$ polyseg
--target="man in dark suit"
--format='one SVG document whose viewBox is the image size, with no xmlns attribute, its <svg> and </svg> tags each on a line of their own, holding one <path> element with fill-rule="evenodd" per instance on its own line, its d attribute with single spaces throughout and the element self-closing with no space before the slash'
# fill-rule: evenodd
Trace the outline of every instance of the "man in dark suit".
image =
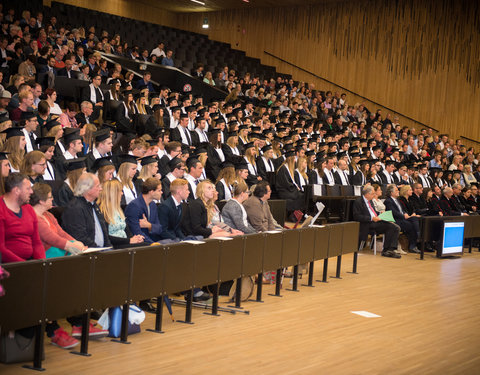
<svg viewBox="0 0 480 375">
<path fill-rule="evenodd" d="M 383 184 L 392 184 L 394 183 L 394 179 L 392 175 L 395 168 L 395 162 L 390 160 L 388 160 L 385 164 L 385 169 L 379 173 L 382 183 Z"/>
<path fill-rule="evenodd" d="M 419 217 L 415 213 L 411 216 L 405 213 L 401 205 L 397 200 L 399 193 L 399 189 L 393 184 L 387 185 L 386 194 L 387 198 L 386 198 L 384 203 L 387 210 L 392 211 L 393 216 L 397 225 L 399 225 L 403 233 L 405 233 L 408 237 L 409 243 L 409 247 L 408 251 L 412 253 L 420 253 L 417 247 L 417 242 L 419 235 L 420 230 L 419 227 Z"/>
<path fill-rule="evenodd" d="M 465 216 L 469 214 L 462 212 L 461 208 L 457 206 L 455 201 L 453 198 L 453 192 L 452 188 L 448 187 L 445 187 L 442 192 L 442 196 L 440 199 L 440 206 L 444 216 Z"/>
<path fill-rule="evenodd" d="M 83 88 L 82 93 L 82 101 L 90 101 L 94 107 L 102 107 L 105 100 L 105 98 L 100 88 L 101 80 L 101 76 L 98 74 L 94 74 L 91 84 Z"/>
<path fill-rule="evenodd" d="M 366 184 L 362 191 L 362 196 L 355 201 L 353 207 L 353 219 L 360 222 L 360 226 L 359 241 L 366 241 L 369 233 L 373 232 L 377 234 L 384 234 L 385 238 L 383 247 L 382 256 L 396 258 L 401 258 L 401 256 L 395 252 L 398 246 L 399 227 L 390 222 L 382 221 L 375 210 L 371 201 L 374 196 L 374 190 L 372 186 Z"/>
<path fill-rule="evenodd" d="M 188 182 L 185 179 L 179 178 L 171 182 L 170 187 L 170 191 L 171 195 L 159 206 L 158 211 L 159 218 L 162 229 L 160 236 L 163 239 L 169 239 L 175 241 L 184 240 L 185 236 L 181 229 L 182 219 L 184 211 L 184 201 L 188 198 L 189 194 Z"/>
<path fill-rule="evenodd" d="M 413 184 L 413 191 L 411 196 L 409 200 L 413 206 L 414 210 L 414 212 L 418 214 L 419 215 L 426 215 L 428 211 L 428 206 L 426 201 L 422 194 L 423 194 L 423 188 L 421 183 L 417 183 Z"/>
<path fill-rule="evenodd" d="M 170 134 L 170 139 L 173 141 L 177 141 L 190 147 L 193 146 L 192 136 L 188 127 L 189 120 L 187 114 L 182 113 L 180 116 L 180 121 L 177 127 L 171 129 Z"/>
<path fill-rule="evenodd" d="M 79 126 L 82 126 L 88 123 L 93 123 L 98 117 L 98 113 L 94 113 L 93 105 L 90 101 L 86 100 L 81 103 L 81 110 L 75 117 Z"/>
<path fill-rule="evenodd" d="M 58 69 L 57 76 L 61 76 L 69 78 L 75 78 L 75 80 L 78 76 L 78 72 L 77 72 L 72 69 L 73 65 L 73 57 L 70 59 L 66 59 L 65 62 L 65 67 L 59 70 Z"/>
<path fill-rule="evenodd" d="M 167 154 L 163 156 L 159 161 L 158 166 L 158 171 L 162 176 L 166 176 L 171 170 L 169 163 L 172 160 L 177 157 L 180 157 L 182 149 L 181 142 L 171 141 L 165 145 L 165 149 Z"/>
<path fill-rule="evenodd" d="M 171 183 L 177 179 L 182 179 L 184 175 L 185 171 L 185 163 L 180 160 L 179 158 L 175 157 L 167 163 L 171 171 L 161 180 L 162 182 L 163 199 L 165 200 L 171 195 L 170 188 Z"/>
</svg>

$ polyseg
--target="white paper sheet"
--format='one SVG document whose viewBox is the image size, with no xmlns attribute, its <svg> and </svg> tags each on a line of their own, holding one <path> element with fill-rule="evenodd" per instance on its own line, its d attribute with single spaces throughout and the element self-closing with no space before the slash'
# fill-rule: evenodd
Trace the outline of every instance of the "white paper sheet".
<svg viewBox="0 0 480 375">
<path fill-rule="evenodd" d="M 84 253 L 89 253 L 102 251 L 112 249 L 112 247 L 91 247 L 81 252 Z"/>
<path fill-rule="evenodd" d="M 378 318 L 382 316 L 366 311 L 350 311 L 351 313 L 355 314 L 368 318 Z"/>
<path fill-rule="evenodd" d="M 186 240 L 181 242 L 186 243 L 187 243 L 196 245 L 205 243 L 204 241 L 190 240 Z"/>
<path fill-rule="evenodd" d="M 215 239 L 227 241 L 234 239 L 231 237 L 215 237 Z"/>
</svg>

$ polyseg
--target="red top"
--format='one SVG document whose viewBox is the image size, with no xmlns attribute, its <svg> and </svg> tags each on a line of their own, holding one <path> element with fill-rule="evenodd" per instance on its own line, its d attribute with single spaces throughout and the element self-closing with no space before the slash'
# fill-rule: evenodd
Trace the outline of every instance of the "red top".
<svg viewBox="0 0 480 375">
<path fill-rule="evenodd" d="M 73 241 L 74 239 L 60 227 L 54 215 L 47 211 L 43 214 L 43 218 L 38 218 L 38 231 L 45 251 L 51 247 L 55 247 L 64 250 L 68 241 Z"/>
<path fill-rule="evenodd" d="M 6 206 L 3 197 L 0 197 L 0 252 L 2 256 L 2 262 L 6 263 L 24 261 L 31 259 L 45 259 L 45 252 L 40 239 L 38 231 L 38 225 L 36 213 L 31 206 L 27 204 L 22 206 L 22 217 L 20 218 Z"/>
</svg>

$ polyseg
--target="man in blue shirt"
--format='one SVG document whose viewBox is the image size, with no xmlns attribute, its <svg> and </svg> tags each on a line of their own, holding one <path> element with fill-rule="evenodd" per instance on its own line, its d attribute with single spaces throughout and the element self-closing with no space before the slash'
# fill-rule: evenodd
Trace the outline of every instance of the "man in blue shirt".
<svg viewBox="0 0 480 375">
<path fill-rule="evenodd" d="M 166 57 L 165 56 L 162 60 L 162 65 L 166 66 L 170 66 L 173 67 L 174 65 L 172 56 L 173 54 L 173 52 L 170 48 L 167 52 Z"/>
</svg>

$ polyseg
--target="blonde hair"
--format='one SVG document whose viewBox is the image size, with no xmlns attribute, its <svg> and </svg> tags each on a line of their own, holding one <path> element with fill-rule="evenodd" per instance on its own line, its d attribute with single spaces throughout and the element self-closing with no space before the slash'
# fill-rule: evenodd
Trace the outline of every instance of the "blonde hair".
<svg viewBox="0 0 480 375">
<path fill-rule="evenodd" d="M 286 159 L 282 164 L 279 169 L 280 171 L 281 166 L 285 165 L 287 169 L 288 169 L 290 173 L 292 178 L 293 178 L 295 169 L 295 156 L 290 156 L 286 158 Z"/>
<path fill-rule="evenodd" d="M 214 198 L 207 200 L 205 199 L 204 195 L 205 189 L 207 185 L 211 185 L 215 188 L 214 184 L 209 180 L 202 180 L 197 186 L 196 191 L 196 195 L 204 204 L 207 211 L 207 223 L 210 223 L 215 213 L 215 209 Z"/>
<path fill-rule="evenodd" d="M 255 157 L 256 151 L 255 153 L 256 148 L 254 147 L 249 147 L 245 152 L 245 156 L 248 161 L 254 166 L 256 166 L 256 162 Z M 251 151 L 252 150 L 254 151 Z"/>
<path fill-rule="evenodd" d="M 37 163 L 44 159 L 46 160 L 45 154 L 43 152 L 36 150 L 35 150 L 26 154 L 22 162 L 22 164 L 20 169 L 20 173 L 21 173 L 28 176 L 33 176 L 35 175 L 32 170 L 32 166 Z"/>
<path fill-rule="evenodd" d="M 153 177 L 153 173 L 151 172 L 152 166 L 153 166 L 157 163 L 156 159 L 154 162 L 144 165 L 141 170 L 138 177 L 139 178 L 143 180 L 145 180 L 150 177 Z"/>
<path fill-rule="evenodd" d="M 46 137 L 54 137 L 55 139 L 55 143 L 58 140 L 57 135 L 58 132 L 61 128 L 62 130 L 62 125 L 57 125 L 53 127 L 47 132 Z"/>
<path fill-rule="evenodd" d="M 120 179 L 123 186 L 127 186 L 132 190 L 133 186 L 132 178 L 129 177 L 129 171 L 134 165 L 136 168 L 136 164 L 126 162 L 121 164 L 118 170 L 118 176 Z"/>
<path fill-rule="evenodd" d="M 409 185 L 403 185 L 400 187 L 399 194 L 400 196 L 405 197 L 407 196 L 407 193 L 410 188 L 411 190 L 411 186 Z"/>
<path fill-rule="evenodd" d="M 232 166 L 233 167 L 228 167 L 221 169 L 217 178 L 216 182 L 217 184 L 220 180 L 224 179 L 228 186 L 229 185 L 233 185 L 233 184 L 236 180 L 236 176 L 234 167 Z"/>
<path fill-rule="evenodd" d="M 125 216 L 122 210 L 120 205 L 120 201 L 119 197 L 123 187 L 119 180 L 112 179 L 103 183 L 102 188 L 98 200 L 98 205 L 100 210 L 104 216 L 107 223 L 110 224 L 114 224 L 116 216 L 120 216 L 121 220 L 125 220 Z"/>
<path fill-rule="evenodd" d="M 9 153 L 8 159 L 12 167 L 17 170 L 20 170 L 23 158 L 25 154 L 25 149 L 19 147 L 21 137 L 25 137 L 23 136 L 14 136 L 7 139 L 6 140 L 1 151 Z"/>
<path fill-rule="evenodd" d="M 299 157 L 297 161 L 297 168 L 302 177 L 306 180 L 304 181 L 308 181 L 308 178 L 306 173 L 307 163 L 307 158 L 303 156 L 301 157 Z M 302 167 L 302 165 L 304 162 L 306 166 Z"/>
</svg>

